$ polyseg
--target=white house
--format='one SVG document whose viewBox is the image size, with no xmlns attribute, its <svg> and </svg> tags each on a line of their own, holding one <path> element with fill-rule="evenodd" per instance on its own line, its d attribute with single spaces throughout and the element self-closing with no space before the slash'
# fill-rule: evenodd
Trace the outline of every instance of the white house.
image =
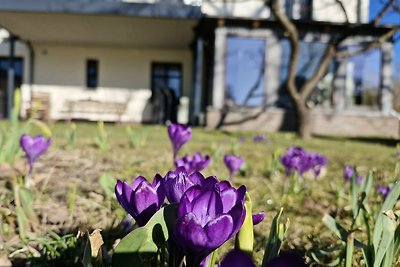
<svg viewBox="0 0 400 267">
<path fill-rule="evenodd" d="M 53 120 L 78 119 L 137 122 L 162 122 L 169 119 L 214 127 L 218 125 L 230 129 L 250 129 L 277 130 L 294 129 L 296 122 L 283 86 L 287 71 L 289 48 L 288 43 L 279 25 L 272 17 L 269 9 L 262 0 L 235 1 L 203 0 L 133 1 L 89 0 L 1 0 L 0 5 L 0 24 L 6 31 L 0 32 L 0 113 L 6 117 L 10 102 L 10 66 L 14 65 L 14 85 L 21 87 L 23 97 L 22 116 L 40 112 L 42 116 Z M 387 114 L 391 112 L 392 62 L 392 42 L 387 42 L 378 50 L 373 51 L 365 57 L 333 62 L 310 103 L 317 106 L 314 133 L 397 136 L 398 122 Z M 336 0 L 285 0 L 282 6 L 295 21 L 302 33 L 302 53 L 298 68 L 300 80 L 308 77 L 316 67 L 329 35 L 342 30 L 345 16 Z M 362 41 L 370 40 L 391 29 L 386 27 L 374 28 L 368 25 L 369 0 L 345 0 L 344 5 L 349 21 L 361 29 L 360 34 L 347 44 L 346 49 L 353 49 Z M 379 66 L 367 70 L 364 65 Z M 376 78 L 371 80 L 371 72 Z M 174 107 L 178 100 L 179 108 Z"/>
</svg>

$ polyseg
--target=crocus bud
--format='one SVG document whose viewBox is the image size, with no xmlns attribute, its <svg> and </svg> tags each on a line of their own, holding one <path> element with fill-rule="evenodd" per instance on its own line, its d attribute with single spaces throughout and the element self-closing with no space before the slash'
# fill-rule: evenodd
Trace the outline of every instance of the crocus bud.
<svg viewBox="0 0 400 267">
<path fill-rule="evenodd" d="M 254 232 L 253 228 L 252 209 L 252 203 L 249 192 L 246 192 L 246 198 L 245 203 L 246 215 L 243 224 L 236 237 L 236 249 L 242 250 L 243 251 L 251 255 L 253 250 L 254 242 Z"/>
</svg>

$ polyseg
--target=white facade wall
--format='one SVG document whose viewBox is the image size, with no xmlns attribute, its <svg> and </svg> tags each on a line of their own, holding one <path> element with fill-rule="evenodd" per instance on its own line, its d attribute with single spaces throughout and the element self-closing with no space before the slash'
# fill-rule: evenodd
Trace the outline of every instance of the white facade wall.
<svg viewBox="0 0 400 267">
<path fill-rule="evenodd" d="M 244 1 L 240 0 L 235 1 L 211 0 L 203 0 L 201 6 L 202 12 L 208 16 L 213 17 L 229 17 L 248 18 L 252 18 L 256 19 L 261 18 L 270 18 L 270 11 L 263 0 L 248 0 Z"/>
<path fill-rule="evenodd" d="M 336 0 L 318 0 L 313 2 L 313 19 L 317 21 L 324 21 L 340 23 L 346 21 L 344 13 L 342 8 L 338 5 Z M 342 0 L 343 5 L 345 9 L 350 23 L 354 23 L 358 22 L 358 14 L 357 10 L 359 9 L 360 18 L 359 22 L 363 23 L 367 23 L 369 18 L 369 0 Z"/>
<path fill-rule="evenodd" d="M 105 102 L 126 103 L 126 112 L 120 117 L 121 121 L 129 121 L 136 122 L 149 121 L 151 117 L 151 104 L 149 100 L 151 93 L 151 62 L 181 63 L 183 74 L 183 95 L 188 97 L 191 86 L 192 72 L 191 59 L 192 55 L 189 49 L 184 50 L 180 49 L 137 49 L 121 47 L 106 47 L 40 44 L 34 46 L 35 56 L 34 85 L 24 87 L 23 94 L 24 108 L 29 107 L 31 90 L 50 94 L 50 119 L 69 119 L 70 115 L 66 106 L 67 101 L 87 100 Z M 98 89 L 86 88 L 86 59 L 95 59 L 99 61 Z M 117 120 L 115 116 L 104 114 L 85 114 L 84 118 L 96 120 Z"/>
<path fill-rule="evenodd" d="M 231 17 L 255 19 L 263 19 L 270 18 L 271 14 L 270 10 L 266 5 L 264 0 L 234 0 L 230 1 L 214 0 L 202 0 L 202 12 L 208 16 L 213 17 Z M 339 23 L 347 21 L 345 19 L 344 13 L 336 0 L 317 0 L 313 2 L 312 12 L 313 20 L 324 22 L 335 22 Z M 368 22 L 369 10 L 369 0 L 341 0 L 346 10 L 350 23 L 357 23 L 358 14 L 357 10 L 360 9 L 360 18 L 362 23 Z M 302 1 L 298 0 L 293 2 L 294 13 L 299 11 L 299 7 Z M 298 15 L 293 14 L 294 18 L 298 17 Z M 282 0 L 282 5 L 284 1 Z"/>
</svg>

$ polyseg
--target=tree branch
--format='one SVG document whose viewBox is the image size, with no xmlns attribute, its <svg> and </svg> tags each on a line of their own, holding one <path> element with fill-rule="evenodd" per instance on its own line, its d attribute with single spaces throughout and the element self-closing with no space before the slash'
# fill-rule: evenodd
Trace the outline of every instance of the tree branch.
<svg viewBox="0 0 400 267">
<path fill-rule="evenodd" d="M 301 100 L 304 104 L 317 85 L 320 80 L 322 79 L 326 72 L 330 63 L 336 52 L 336 47 L 332 44 L 327 44 L 324 54 L 319 64 L 317 69 L 314 73 L 312 77 L 308 79 L 302 87 L 301 90 Z"/>
<path fill-rule="evenodd" d="M 339 5 L 342 10 L 345 17 L 346 23 L 349 24 L 350 22 L 348 14 L 342 1 L 340 0 L 335 0 L 335 2 Z"/>
<path fill-rule="evenodd" d="M 377 40 L 364 45 L 360 48 L 356 50 L 352 51 L 346 51 L 336 52 L 335 57 L 337 59 L 341 59 L 350 57 L 358 55 L 366 52 L 371 49 L 375 48 L 379 48 L 382 44 L 390 40 L 394 35 L 400 28 L 400 26 L 394 28 L 390 31 L 383 35 Z"/>
<path fill-rule="evenodd" d="M 372 21 L 371 23 L 375 26 L 378 26 L 381 20 L 388 11 L 393 4 L 394 4 L 395 0 L 391 0 L 386 3 L 377 15 Z"/>
<path fill-rule="evenodd" d="M 287 84 L 290 96 L 296 101 L 300 98 L 295 82 L 297 62 L 299 57 L 300 52 L 299 45 L 299 36 L 298 31 L 296 27 L 288 17 L 285 13 L 282 12 L 281 7 L 281 0 L 271 0 L 271 8 L 276 18 L 283 28 L 288 35 L 290 43 L 291 49 L 289 70 Z"/>
</svg>

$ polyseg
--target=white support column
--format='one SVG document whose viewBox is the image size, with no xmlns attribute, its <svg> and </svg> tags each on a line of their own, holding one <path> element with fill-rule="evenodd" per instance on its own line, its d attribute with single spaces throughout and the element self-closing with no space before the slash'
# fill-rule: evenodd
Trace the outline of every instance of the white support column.
<svg viewBox="0 0 400 267">
<path fill-rule="evenodd" d="M 281 63 L 282 51 L 280 42 L 279 38 L 276 34 L 272 34 L 266 38 L 265 67 L 265 82 L 266 98 L 267 106 L 271 106 L 275 105 L 277 100 L 279 96 L 280 76 L 280 67 Z"/>
<path fill-rule="evenodd" d="M 339 65 L 337 65 L 334 77 L 333 86 L 333 106 L 336 111 L 341 111 L 345 109 L 346 107 L 346 85 L 347 63 L 347 59 L 343 59 L 335 63 Z"/>
<path fill-rule="evenodd" d="M 203 46 L 204 42 L 202 36 L 198 36 L 196 39 L 196 45 L 193 76 L 194 75 L 193 85 L 193 89 L 191 97 L 190 112 L 190 116 L 189 120 L 192 125 L 197 125 L 199 122 L 199 117 L 201 110 L 202 87 L 203 71 L 203 52 L 204 48 Z"/>
<path fill-rule="evenodd" d="M 387 115 L 391 113 L 393 102 L 393 45 L 390 41 L 386 43 L 382 44 L 381 51 L 381 83 L 379 91 L 379 100 L 381 112 L 385 115 Z"/>
<path fill-rule="evenodd" d="M 226 28 L 222 27 L 218 27 L 215 31 L 215 41 L 214 64 L 214 68 L 213 91 L 213 108 L 217 109 L 221 109 L 224 105 L 225 93 L 225 70 L 226 50 L 226 46 L 227 32 Z"/>
</svg>

